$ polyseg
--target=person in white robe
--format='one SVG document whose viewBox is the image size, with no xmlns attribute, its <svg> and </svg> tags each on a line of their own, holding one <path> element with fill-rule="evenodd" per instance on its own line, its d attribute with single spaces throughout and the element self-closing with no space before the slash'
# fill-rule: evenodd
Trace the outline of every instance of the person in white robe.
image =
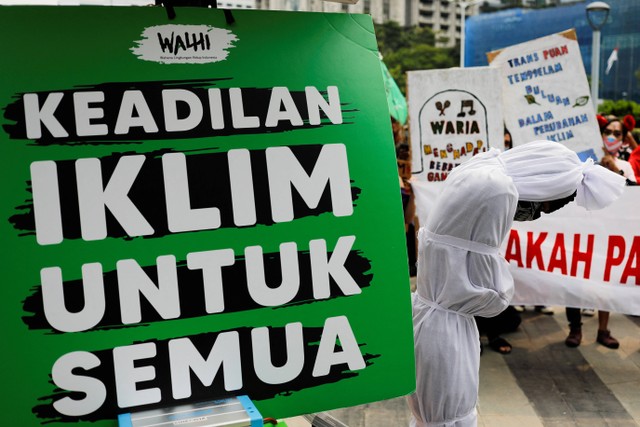
<svg viewBox="0 0 640 427">
<path fill-rule="evenodd" d="M 412 412 L 411 427 L 464 427 L 477 425 L 477 403 L 479 380 L 480 346 L 479 335 L 473 316 L 495 317 L 509 305 L 513 294 L 513 280 L 506 261 L 499 253 L 500 246 L 510 229 L 515 216 L 520 220 L 531 220 L 558 209 L 575 198 L 577 204 L 590 210 L 603 208 L 618 198 L 624 189 L 625 179 L 589 161 L 583 163 L 574 152 L 559 143 L 550 141 L 534 141 L 504 152 L 494 149 L 478 155 L 454 169 L 445 182 L 444 187 L 418 236 L 419 244 L 417 289 L 412 298 L 416 365 L 416 391 L 407 398 Z"/>
</svg>

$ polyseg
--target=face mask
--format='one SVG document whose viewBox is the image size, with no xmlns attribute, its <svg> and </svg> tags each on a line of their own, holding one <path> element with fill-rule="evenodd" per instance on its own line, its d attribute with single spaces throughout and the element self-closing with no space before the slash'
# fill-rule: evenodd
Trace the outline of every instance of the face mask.
<svg viewBox="0 0 640 427">
<path fill-rule="evenodd" d="M 617 140 L 613 135 L 609 135 L 604 138 L 603 139 L 604 144 L 608 152 L 612 153 L 612 154 L 618 151 L 622 144 L 622 140 Z"/>
<path fill-rule="evenodd" d="M 536 219 L 540 217 L 542 208 L 542 202 L 518 201 L 516 211 L 514 215 L 514 221 L 531 221 Z"/>
</svg>

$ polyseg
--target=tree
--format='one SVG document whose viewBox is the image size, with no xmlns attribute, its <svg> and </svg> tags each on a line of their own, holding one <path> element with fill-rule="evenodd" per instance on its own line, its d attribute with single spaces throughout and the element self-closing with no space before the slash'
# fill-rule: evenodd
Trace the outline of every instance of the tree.
<svg viewBox="0 0 640 427">
<path fill-rule="evenodd" d="M 604 100 L 598 107 L 598 112 L 603 115 L 614 115 L 620 118 L 624 117 L 625 115 L 630 114 L 638 120 L 640 117 L 640 104 L 633 101 L 627 100 L 619 100 L 615 101 L 609 100 Z"/>
<path fill-rule="evenodd" d="M 433 33 L 430 29 L 417 26 L 413 27 L 401 27 L 396 22 L 390 21 L 383 24 L 375 24 L 375 30 L 379 49 L 383 56 L 402 48 L 410 47 L 413 45 L 420 44 L 435 45 L 435 37 Z"/>
<path fill-rule="evenodd" d="M 459 51 L 454 48 L 441 48 L 435 46 L 436 37 L 430 29 L 417 26 L 403 28 L 393 21 L 375 26 L 379 50 L 388 69 L 401 90 L 406 96 L 406 72 L 413 70 L 438 69 L 448 68 L 458 65 Z"/>
</svg>

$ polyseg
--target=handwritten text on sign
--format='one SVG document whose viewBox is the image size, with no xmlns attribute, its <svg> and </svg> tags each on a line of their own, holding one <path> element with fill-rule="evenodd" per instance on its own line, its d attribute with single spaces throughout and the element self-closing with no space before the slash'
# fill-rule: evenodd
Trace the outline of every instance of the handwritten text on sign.
<svg viewBox="0 0 640 427">
<path fill-rule="evenodd" d="M 409 114 L 412 119 L 411 133 L 412 153 L 412 172 L 414 179 L 436 185 L 445 180 L 451 170 L 481 152 L 493 147 L 503 147 L 503 122 L 501 100 L 501 86 L 499 69 L 487 67 L 478 67 L 471 69 L 424 70 L 408 72 Z"/>
<path fill-rule="evenodd" d="M 493 52 L 488 53 L 491 66 L 500 67 L 502 75 L 503 97 L 505 105 L 505 123 L 511 134 L 515 145 L 539 139 L 545 139 L 561 142 L 578 153 L 584 153 L 585 157 L 597 157 L 599 136 L 592 103 L 575 31 L 571 30 L 565 32 L 533 40 Z"/>
</svg>

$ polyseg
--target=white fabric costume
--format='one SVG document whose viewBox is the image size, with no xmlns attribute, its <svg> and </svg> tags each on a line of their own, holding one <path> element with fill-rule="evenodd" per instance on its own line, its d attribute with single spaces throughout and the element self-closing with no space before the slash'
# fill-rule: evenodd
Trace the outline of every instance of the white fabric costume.
<svg viewBox="0 0 640 427">
<path fill-rule="evenodd" d="M 549 141 L 535 141 L 502 153 L 494 149 L 476 156 L 455 169 L 448 177 L 435 205 L 419 235 L 417 290 L 413 297 L 413 315 L 417 381 L 416 392 L 407 398 L 414 417 L 410 425 L 420 427 L 429 426 L 464 427 L 477 425 L 476 405 L 479 380 L 479 335 L 473 316 L 493 317 L 509 306 L 513 291 L 513 282 L 507 263 L 498 251 L 511 226 L 518 199 L 536 202 L 556 200 L 569 196 L 577 190 L 576 203 L 589 209 L 599 209 L 614 201 L 623 191 L 624 179 L 591 161 L 582 163 L 574 152 L 558 143 Z"/>
</svg>

